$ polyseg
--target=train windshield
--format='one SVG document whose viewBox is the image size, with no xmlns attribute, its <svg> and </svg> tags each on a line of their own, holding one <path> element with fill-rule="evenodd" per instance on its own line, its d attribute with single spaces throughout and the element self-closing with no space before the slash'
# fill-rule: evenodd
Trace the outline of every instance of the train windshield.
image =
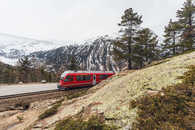
<svg viewBox="0 0 195 130">
<path fill-rule="evenodd" d="M 65 72 L 61 74 L 61 79 L 63 79 L 67 74 L 67 72 Z"/>
</svg>

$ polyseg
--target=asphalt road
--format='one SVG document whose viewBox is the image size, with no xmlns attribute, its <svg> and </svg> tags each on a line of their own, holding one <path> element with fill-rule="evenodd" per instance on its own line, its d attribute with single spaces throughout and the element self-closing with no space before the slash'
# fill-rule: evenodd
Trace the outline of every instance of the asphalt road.
<svg viewBox="0 0 195 130">
<path fill-rule="evenodd" d="M 51 90 L 56 90 L 57 88 L 57 83 L 49 83 L 47 84 L 30 84 L 14 85 L 1 85 L 0 88 L 0 96 L 5 96 L 10 95 L 21 94 L 26 93 L 37 92 Z"/>
</svg>

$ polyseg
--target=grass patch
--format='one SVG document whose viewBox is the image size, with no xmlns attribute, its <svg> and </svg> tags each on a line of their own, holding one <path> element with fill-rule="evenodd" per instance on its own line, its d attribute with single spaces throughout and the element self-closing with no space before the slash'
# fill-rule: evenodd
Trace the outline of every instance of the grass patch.
<svg viewBox="0 0 195 130">
<path fill-rule="evenodd" d="M 163 63 L 165 63 L 171 60 L 169 59 L 161 59 L 163 60 L 154 61 L 151 63 L 145 66 L 144 68 L 146 68 L 154 66 L 159 65 Z"/>
<path fill-rule="evenodd" d="M 23 116 L 17 116 L 18 121 L 21 122 L 24 120 Z"/>
<path fill-rule="evenodd" d="M 56 125 L 55 130 L 115 130 L 118 128 L 114 126 L 110 126 L 106 124 L 105 123 L 105 122 L 100 120 L 98 117 L 94 116 L 92 117 L 87 121 L 84 121 L 80 119 L 74 119 L 72 118 L 66 119 L 60 122 Z"/>
<path fill-rule="evenodd" d="M 22 107 L 23 110 L 28 110 L 30 106 L 30 102 L 21 101 L 17 102 L 14 106 L 16 108 Z"/>
<path fill-rule="evenodd" d="M 162 90 L 163 94 L 158 94 L 154 96 L 144 96 L 136 100 L 133 100 L 130 105 L 132 109 L 133 108 L 137 107 L 138 108 L 137 117 L 137 122 L 134 123 L 132 129 L 137 130 L 137 129 L 148 130 L 152 130 L 157 129 L 161 130 L 168 129 L 175 130 L 179 129 L 184 130 L 188 130 L 193 129 L 194 126 L 195 128 L 195 88 L 194 84 L 195 78 L 195 66 L 192 66 L 188 67 L 189 71 L 182 76 L 178 78 L 183 80 L 183 82 L 174 86 L 170 86 Z"/>
<path fill-rule="evenodd" d="M 39 116 L 39 120 L 41 120 L 51 116 L 57 113 L 58 109 L 61 105 L 64 100 L 64 99 L 61 100 L 56 102 L 52 107 L 48 109 L 43 113 Z"/>
<path fill-rule="evenodd" d="M 70 100 L 74 98 L 77 98 L 83 96 L 87 94 L 87 90 L 82 90 L 78 92 L 74 92 L 68 95 L 66 95 L 67 99 Z"/>
</svg>

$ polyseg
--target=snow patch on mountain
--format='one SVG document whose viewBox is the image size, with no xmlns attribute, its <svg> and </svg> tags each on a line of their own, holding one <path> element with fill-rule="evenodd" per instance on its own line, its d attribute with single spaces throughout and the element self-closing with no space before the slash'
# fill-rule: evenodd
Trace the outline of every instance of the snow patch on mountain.
<svg viewBox="0 0 195 130">
<path fill-rule="evenodd" d="M 44 61 L 47 65 L 53 65 L 53 66 L 56 70 L 57 71 L 62 68 L 62 70 L 66 70 L 68 66 L 67 66 L 70 62 L 72 56 L 74 56 L 78 64 L 82 70 L 95 70 L 99 71 L 100 70 L 105 71 L 110 70 L 115 72 L 120 70 L 120 68 L 116 62 L 115 62 L 113 57 L 111 53 L 112 53 L 112 40 L 108 37 L 100 37 L 93 41 L 88 41 L 84 43 L 86 44 L 72 45 L 66 46 L 51 50 L 47 51 L 43 51 L 32 53 L 31 56 L 33 56 L 37 57 L 40 61 Z"/>
<path fill-rule="evenodd" d="M 41 51 L 45 51 L 58 48 L 62 46 L 64 46 L 71 43 L 66 42 L 50 41 L 38 40 L 22 37 L 15 36 L 13 35 L 0 33 L 0 54 L 1 58 L 0 61 L 10 63 L 6 61 L 10 60 L 17 59 L 21 57 L 21 56 L 28 55 L 33 52 Z"/>
<path fill-rule="evenodd" d="M 69 42 L 48 41 L 31 39 L 30 38 L 20 37 L 12 35 L 6 34 L 1 34 L 0 32 L 0 61 L 4 62 L 4 63 L 12 65 L 16 65 L 18 59 L 25 55 L 28 55 L 35 58 L 36 64 L 44 64 L 52 66 L 57 70 L 57 69 L 62 68 L 66 69 L 67 65 L 70 61 L 70 57 L 73 56 L 75 57 L 78 63 L 83 70 L 109 70 L 118 71 L 119 69 L 111 54 L 112 51 L 111 38 L 107 36 L 90 39 L 83 41 L 83 43 L 77 43 L 69 41 Z"/>
<path fill-rule="evenodd" d="M 13 66 L 17 64 L 18 59 L 14 59 L 3 57 L 5 56 L 0 56 L 0 61 L 1 61 L 6 64 L 10 65 L 14 65 Z"/>
<path fill-rule="evenodd" d="M 67 44 L 63 42 L 54 42 L 41 40 L 37 40 L 26 38 L 16 36 L 5 34 L 0 34 L 0 46 L 1 50 L 7 53 L 11 53 L 13 49 L 22 52 L 26 55 L 27 55 L 33 52 L 38 51 L 44 51 L 57 48 L 63 46 Z"/>
</svg>

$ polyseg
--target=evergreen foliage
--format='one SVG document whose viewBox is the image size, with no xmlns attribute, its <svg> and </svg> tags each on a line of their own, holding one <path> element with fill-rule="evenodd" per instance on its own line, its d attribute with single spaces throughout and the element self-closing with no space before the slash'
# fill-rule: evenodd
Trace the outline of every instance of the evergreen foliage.
<svg viewBox="0 0 195 130">
<path fill-rule="evenodd" d="M 179 11 L 178 9 L 177 14 L 178 22 L 180 26 L 179 28 L 181 32 L 180 43 L 182 47 L 184 53 L 185 50 L 191 50 L 193 47 L 194 42 L 195 44 L 195 36 L 194 32 L 195 27 L 194 23 L 195 24 L 194 14 L 195 16 L 195 6 L 193 2 L 195 1 L 192 0 L 186 0 L 186 2 L 184 2 L 183 6 Z"/>
<path fill-rule="evenodd" d="M 157 60 L 159 56 L 158 42 L 158 38 L 149 28 L 146 28 L 142 29 L 137 32 L 137 36 L 134 38 L 135 42 L 134 48 L 133 51 L 134 54 L 133 59 L 134 63 L 138 64 L 135 66 L 139 66 L 139 68 L 140 68 L 144 67 L 144 63 L 148 63 L 148 64 L 152 62 L 153 60 Z"/>
<path fill-rule="evenodd" d="M 130 9 L 125 10 L 124 14 L 121 18 L 121 22 L 118 24 L 123 28 L 120 31 L 121 35 L 122 34 L 121 38 L 117 40 L 114 42 L 114 46 L 113 50 L 115 57 L 115 59 L 121 60 L 122 59 L 128 62 L 128 69 L 132 69 L 132 63 L 133 53 L 132 49 L 133 49 L 134 42 L 133 38 L 134 38 L 138 29 L 138 28 L 142 22 L 142 16 L 139 16 L 138 13 L 134 12 L 132 8 L 128 8 Z"/>
<path fill-rule="evenodd" d="M 26 56 L 23 57 L 18 60 L 18 64 L 19 66 L 20 72 L 23 77 L 22 76 L 23 82 L 27 82 L 28 77 L 29 77 L 28 73 L 30 69 L 31 65 L 31 63 L 28 57 Z"/>
<path fill-rule="evenodd" d="M 162 47 L 165 54 L 163 55 L 168 56 L 177 55 L 175 54 L 179 53 L 177 49 L 180 47 L 179 42 L 178 42 L 180 37 L 180 33 L 179 29 L 180 27 L 178 23 L 179 22 L 174 22 L 173 23 L 172 18 L 169 22 L 168 26 L 165 26 L 165 29 L 164 34 L 165 32 L 164 39 L 165 37 L 164 42 L 165 43 Z"/>
<path fill-rule="evenodd" d="M 172 56 L 179 54 L 182 54 L 187 51 L 193 50 L 195 45 L 195 21 L 194 17 L 195 13 L 195 5 L 193 0 L 186 0 L 183 5 L 183 7 L 176 12 L 177 18 L 177 20 L 175 21 L 170 20 L 169 24 L 166 26 L 165 27 L 164 34 L 165 32 L 164 39 L 164 43 L 162 46 L 164 53 L 163 51 L 163 56 L 167 57 Z"/>
<path fill-rule="evenodd" d="M 77 62 L 75 56 L 71 56 L 70 63 L 67 68 L 69 69 L 67 70 L 72 70 L 76 71 L 79 70 L 80 67 Z"/>
<path fill-rule="evenodd" d="M 142 68 L 146 64 L 158 59 L 159 57 L 160 51 L 158 45 L 158 38 L 150 29 L 146 28 L 140 29 L 140 26 L 142 22 L 142 16 L 140 16 L 131 8 L 126 10 L 125 10 L 124 14 L 121 19 L 122 19 L 120 24 L 118 25 L 122 27 L 122 28 L 119 33 L 122 33 L 121 37 L 117 39 L 113 42 L 113 53 L 115 57 L 115 59 L 120 61 L 123 60 L 128 63 L 128 69 L 138 68 Z"/>
<path fill-rule="evenodd" d="M 1 63 L 0 64 L 0 84 L 5 83 L 11 84 L 21 82 L 27 82 L 25 83 L 34 82 L 40 82 L 41 80 L 45 80 L 49 82 L 55 82 L 57 81 L 57 77 L 55 73 L 53 72 L 48 72 L 46 71 L 42 68 L 36 68 L 26 67 L 26 65 L 13 67 L 13 66 L 8 65 Z"/>
</svg>

